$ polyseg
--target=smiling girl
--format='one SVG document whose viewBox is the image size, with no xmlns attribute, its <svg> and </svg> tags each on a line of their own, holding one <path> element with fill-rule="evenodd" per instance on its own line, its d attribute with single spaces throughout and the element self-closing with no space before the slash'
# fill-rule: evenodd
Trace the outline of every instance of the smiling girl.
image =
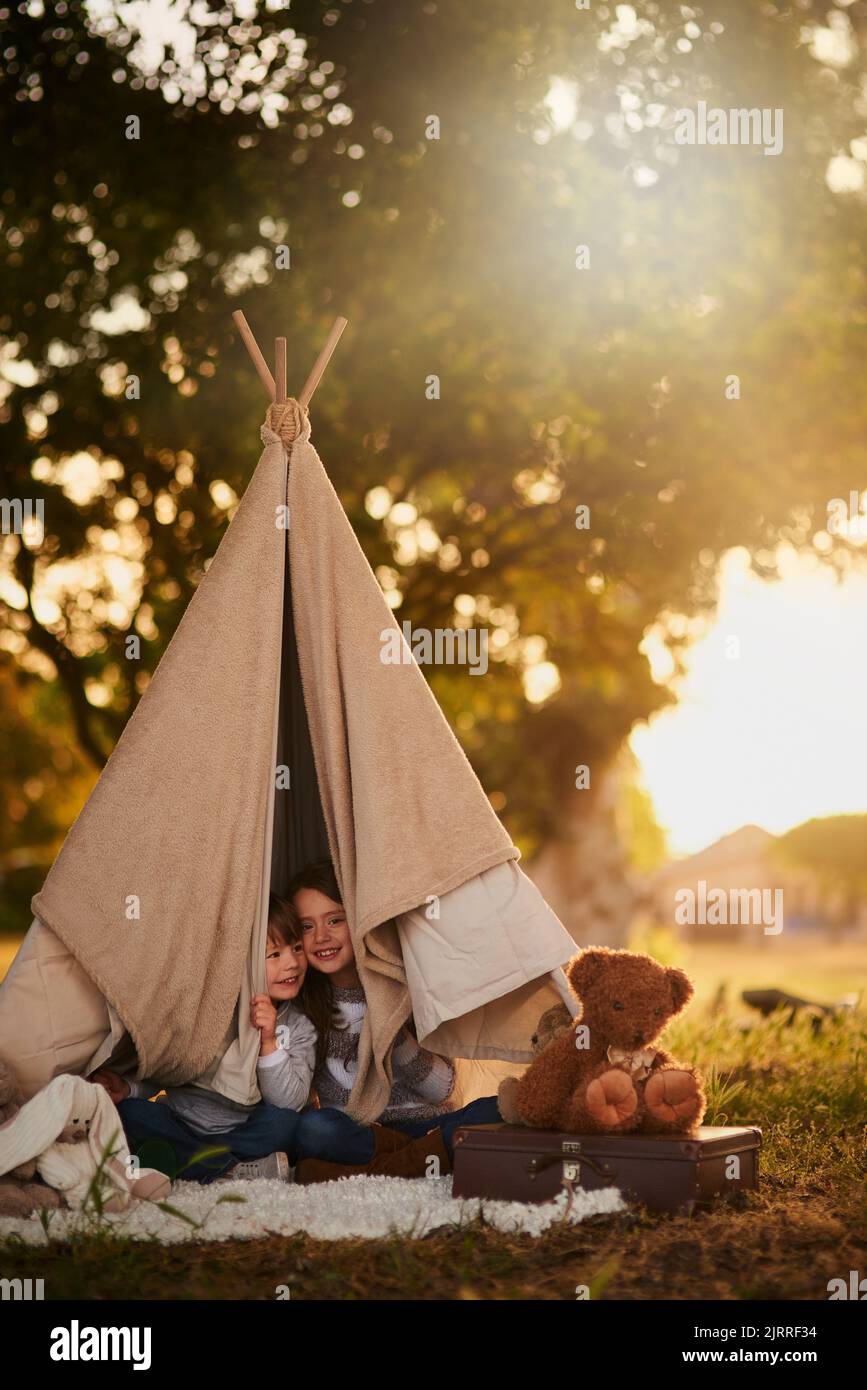
<svg viewBox="0 0 867 1390">
<path fill-rule="evenodd" d="M 149 1101 L 161 1087 L 153 1081 L 131 1081 L 104 1067 L 89 1079 L 103 1085 L 116 1105 L 131 1149 L 139 1152 L 144 1163 L 174 1176 L 206 1183 L 221 1177 L 290 1179 L 288 1152 L 293 1152 L 298 1113 L 307 1101 L 312 1081 L 317 1041 L 314 1025 L 296 1004 L 308 968 L 300 924 L 291 902 L 270 896 L 265 959 L 266 991 L 250 1000 L 250 1021 L 259 1031 L 257 1078 L 262 1102 L 246 1106 L 193 1083 L 166 1089 L 166 1104 Z M 207 1150 L 208 1158 L 195 1157 Z"/>
<path fill-rule="evenodd" d="M 410 1176 L 450 1171 L 452 1133 L 460 1125 L 493 1123 L 501 1120 L 495 1096 L 481 1098 L 458 1110 L 449 1102 L 456 1082 L 453 1061 L 422 1048 L 406 1024 L 396 1035 L 391 1054 L 393 1086 L 385 1109 L 374 1126 L 359 1125 L 346 1112 L 356 1074 L 359 1041 L 368 1006 L 358 973 L 350 932 L 332 862 L 322 860 L 301 870 L 288 889 L 299 920 L 309 969 L 299 1003 L 316 1027 L 317 1041 L 314 1083 L 321 1107 L 301 1114 L 296 1134 L 299 1181 L 319 1181 L 360 1172 Z"/>
</svg>

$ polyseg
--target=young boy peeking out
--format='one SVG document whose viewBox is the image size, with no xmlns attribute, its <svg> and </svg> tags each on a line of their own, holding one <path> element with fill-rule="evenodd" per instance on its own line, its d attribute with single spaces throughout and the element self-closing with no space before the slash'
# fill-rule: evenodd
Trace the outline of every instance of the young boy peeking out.
<svg viewBox="0 0 867 1390">
<path fill-rule="evenodd" d="M 294 1003 L 304 982 L 307 964 L 300 921 L 292 903 L 270 895 L 266 951 L 266 993 L 254 996 L 250 1004 L 250 1019 L 261 1035 L 256 1077 L 263 1100 L 248 1107 L 193 1083 L 167 1089 L 167 1103 L 154 1103 L 148 1099 L 160 1089 L 153 1081 L 130 1081 L 107 1069 L 100 1069 L 89 1079 L 103 1085 L 117 1106 L 130 1148 L 139 1154 L 143 1164 L 175 1176 L 206 1183 L 225 1177 L 251 1179 L 266 1177 L 287 1181 L 290 1176 L 287 1150 L 293 1151 L 298 1114 L 307 1102 L 313 1076 L 317 1041 L 316 1028 Z M 195 1155 L 206 1151 L 209 1156 L 196 1159 Z"/>
</svg>

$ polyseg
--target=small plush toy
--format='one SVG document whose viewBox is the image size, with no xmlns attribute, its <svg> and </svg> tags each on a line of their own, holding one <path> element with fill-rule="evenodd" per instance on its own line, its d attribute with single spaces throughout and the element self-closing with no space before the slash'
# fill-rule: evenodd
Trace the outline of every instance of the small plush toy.
<svg viewBox="0 0 867 1390">
<path fill-rule="evenodd" d="M 558 1004 L 546 1010 L 540 1018 L 535 1033 L 530 1040 L 535 1057 L 558 1036 L 572 1027 L 572 1015 L 565 1004 Z M 498 1090 L 498 1107 L 503 1120 L 510 1124 L 522 1124 L 517 1107 L 517 1090 L 520 1078 L 510 1075 L 501 1081 Z"/>
<path fill-rule="evenodd" d="M 567 977 L 581 1004 L 581 1012 L 568 1028 L 549 1039 L 512 1088 L 510 1078 L 501 1084 L 501 1109 L 504 1119 L 532 1127 L 578 1133 L 674 1132 L 691 1133 L 699 1127 L 706 1107 L 702 1081 L 694 1068 L 679 1063 L 657 1043 L 666 1025 L 684 1009 L 693 995 L 693 986 L 683 970 L 664 967 L 648 956 L 623 950 L 593 948 L 583 951 L 567 966 Z"/>
<path fill-rule="evenodd" d="M 168 1177 L 157 1171 L 141 1167 L 129 1154 L 119 1114 L 104 1088 L 74 1074 L 59 1074 L 0 1125 L 0 1174 L 15 1173 L 34 1161 L 39 1175 L 50 1188 L 61 1194 L 69 1207 L 78 1208 L 93 1199 L 106 1211 L 123 1211 L 133 1199 L 162 1200 L 172 1190 Z"/>
</svg>

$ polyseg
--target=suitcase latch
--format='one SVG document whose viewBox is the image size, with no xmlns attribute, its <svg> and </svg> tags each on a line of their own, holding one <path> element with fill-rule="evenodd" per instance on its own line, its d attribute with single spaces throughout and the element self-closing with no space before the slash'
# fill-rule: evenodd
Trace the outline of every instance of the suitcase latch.
<svg viewBox="0 0 867 1390">
<path fill-rule="evenodd" d="M 613 1169 L 607 1164 L 601 1163 L 585 1154 L 575 1158 L 562 1158 L 564 1183 L 575 1182 L 580 1183 L 581 1164 L 586 1165 L 603 1178 L 610 1178 L 614 1176 Z"/>
<path fill-rule="evenodd" d="M 570 1215 L 575 1197 L 576 1188 L 581 1188 L 581 1166 L 582 1162 L 586 1164 L 602 1177 L 610 1180 L 614 1174 L 607 1164 L 600 1165 L 597 1161 L 584 1155 L 574 1158 L 563 1157 L 562 1162 L 561 1188 L 567 1193 L 567 1201 L 562 1220 L 567 1221 Z"/>
<path fill-rule="evenodd" d="M 552 1153 L 535 1157 L 527 1165 L 527 1171 L 532 1179 L 551 1166 L 558 1163 L 562 1165 L 562 1179 L 565 1186 L 576 1182 L 580 1185 L 581 1165 L 586 1164 L 602 1178 L 613 1178 L 613 1170 L 606 1164 L 602 1164 L 580 1151 L 580 1142 L 571 1147 L 575 1157 L 557 1153 Z M 565 1141 L 563 1145 L 565 1151 L 566 1145 Z"/>
</svg>

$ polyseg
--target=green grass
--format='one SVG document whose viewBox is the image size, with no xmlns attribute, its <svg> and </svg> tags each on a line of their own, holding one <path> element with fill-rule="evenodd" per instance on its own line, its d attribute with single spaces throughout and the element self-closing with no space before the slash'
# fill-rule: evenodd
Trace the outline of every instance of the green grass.
<svg viewBox="0 0 867 1390">
<path fill-rule="evenodd" d="M 658 927 L 631 935 L 629 948 L 647 952 L 663 963 L 681 966 L 694 981 L 697 1005 L 712 1000 L 722 987 L 730 1008 L 745 1017 L 752 1012 L 738 1003 L 743 989 L 774 987 L 818 1002 L 831 1003 L 847 993 L 867 994 L 867 937 L 860 940 L 834 940 L 826 934 L 804 934 L 784 932 L 777 936 L 758 935 L 746 940 L 683 940 L 670 928 Z"/>
<path fill-rule="evenodd" d="M 117 1238 L 94 1221 L 71 1241 L 33 1250 L 9 1240 L 0 1247 L 0 1275 L 44 1278 L 47 1298 L 274 1299 L 279 1285 L 289 1285 L 292 1299 L 574 1299 L 576 1285 L 589 1284 L 592 1296 L 605 1299 L 791 1298 L 826 1299 L 828 1280 L 854 1269 L 867 1274 L 867 1090 L 863 1081 L 867 1054 L 867 1016 L 852 1012 L 814 1032 L 808 1017 L 787 1026 L 783 1017 L 760 1020 L 744 1032 L 739 1009 L 719 1013 L 699 1004 L 669 1030 L 667 1041 L 677 1055 L 696 1062 L 713 1081 L 710 1094 L 716 1123 L 760 1125 L 764 1133 L 761 1188 L 731 1204 L 720 1201 L 690 1217 L 657 1217 L 639 1209 L 552 1231 L 540 1239 L 496 1233 L 481 1223 L 421 1240 L 319 1242 L 304 1236 L 167 1247 Z"/>
</svg>

